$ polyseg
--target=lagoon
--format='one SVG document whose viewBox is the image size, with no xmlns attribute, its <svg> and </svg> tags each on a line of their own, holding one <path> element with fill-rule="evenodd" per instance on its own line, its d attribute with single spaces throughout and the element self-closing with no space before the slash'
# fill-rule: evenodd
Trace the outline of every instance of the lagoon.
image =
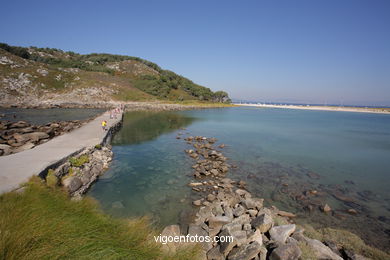
<svg viewBox="0 0 390 260">
<path fill-rule="evenodd" d="M 97 199 L 105 212 L 118 217 L 126 217 L 148 215 L 159 225 L 178 223 L 186 223 L 193 213 L 191 203 L 197 196 L 186 184 L 193 179 L 192 162 L 183 151 L 191 147 L 182 138 L 189 135 L 196 136 L 216 137 L 219 144 L 223 143 L 227 146 L 221 150 L 229 159 L 229 163 L 238 167 L 229 171 L 228 177 L 248 182 L 248 188 L 254 195 L 264 198 L 266 205 L 274 205 L 281 209 L 293 212 L 298 214 L 297 222 L 307 222 L 319 227 L 324 226 L 343 228 L 353 231 L 370 243 L 382 248 L 388 247 L 390 224 L 390 180 L 390 116 L 382 114 L 297 110 L 270 108 L 246 108 L 242 107 L 174 112 L 130 112 L 125 115 L 123 127 L 113 139 L 114 160 L 111 167 L 91 189 L 89 195 Z M 324 214 L 320 209 L 326 202 L 333 210 L 332 214 Z M 347 212 L 352 209 L 356 211 L 356 215 Z"/>
</svg>

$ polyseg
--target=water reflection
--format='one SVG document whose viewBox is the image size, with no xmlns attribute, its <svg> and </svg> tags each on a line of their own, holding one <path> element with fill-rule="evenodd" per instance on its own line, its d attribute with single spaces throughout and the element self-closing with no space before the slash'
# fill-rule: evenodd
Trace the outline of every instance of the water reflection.
<svg viewBox="0 0 390 260">
<path fill-rule="evenodd" d="M 113 145 L 137 144 L 146 141 L 152 140 L 165 133 L 168 133 L 180 128 L 188 125 L 192 123 L 195 118 L 189 117 L 174 113 L 166 112 L 138 111 L 128 112 L 124 116 L 123 126 L 119 133 L 117 133 L 113 141 Z"/>
</svg>

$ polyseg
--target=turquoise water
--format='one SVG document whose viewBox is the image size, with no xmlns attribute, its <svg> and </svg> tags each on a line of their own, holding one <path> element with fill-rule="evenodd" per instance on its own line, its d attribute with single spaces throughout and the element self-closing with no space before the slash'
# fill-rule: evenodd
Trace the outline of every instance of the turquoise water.
<svg viewBox="0 0 390 260">
<path fill-rule="evenodd" d="M 390 116 L 381 114 L 258 108 L 225 108 L 219 109 L 156 113 L 133 112 L 126 115 L 123 127 L 113 140 L 114 161 L 111 168 L 92 188 L 89 194 L 101 202 L 102 208 L 112 215 L 122 217 L 148 215 L 162 225 L 186 221 L 192 214 L 190 202 L 197 196 L 185 185 L 192 179 L 192 162 L 182 150 L 190 148 L 183 139 L 176 139 L 178 133 L 183 135 L 215 137 L 227 146 L 221 151 L 229 158 L 229 162 L 239 167 L 229 172 L 229 177 L 247 182 L 249 190 L 259 197 L 265 198 L 266 203 L 298 214 L 297 222 L 308 222 L 318 226 L 329 226 L 350 229 L 370 243 L 385 249 L 389 245 L 390 209 Z M 327 202 L 334 211 L 333 215 L 326 215 L 317 208 Z M 309 190 L 317 191 L 316 195 L 301 197 Z M 348 208 L 358 211 L 357 215 L 347 214 Z M 362 223 L 366 225 L 366 230 L 361 228 Z"/>
</svg>

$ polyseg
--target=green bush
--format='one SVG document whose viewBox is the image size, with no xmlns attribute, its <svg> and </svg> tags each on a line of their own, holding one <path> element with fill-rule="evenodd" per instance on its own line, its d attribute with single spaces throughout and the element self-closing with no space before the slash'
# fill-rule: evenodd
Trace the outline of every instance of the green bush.
<svg viewBox="0 0 390 260">
<path fill-rule="evenodd" d="M 89 158 L 88 155 L 83 155 L 77 158 L 75 157 L 70 158 L 69 161 L 71 164 L 71 166 L 76 167 L 80 167 L 84 164 L 89 162 Z"/>
<path fill-rule="evenodd" d="M 59 180 L 55 174 L 54 170 L 53 169 L 49 169 L 46 177 L 46 182 L 47 186 L 51 187 L 53 188 L 57 186 L 59 182 Z"/>
</svg>

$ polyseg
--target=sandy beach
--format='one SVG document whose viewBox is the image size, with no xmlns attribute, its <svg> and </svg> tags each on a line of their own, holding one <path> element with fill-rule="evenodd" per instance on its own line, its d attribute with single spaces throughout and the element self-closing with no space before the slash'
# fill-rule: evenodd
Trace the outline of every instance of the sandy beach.
<svg viewBox="0 0 390 260">
<path fill-rule="evenodd" d="M 334 106 L 321 106 L 299 105 L 282 105 L 260 104 L 236 104 L 234 105 L 243 106 L 259 107 L 268 108 L 276 108 L 295 109 L 312 110 L 333 111 L 355 112 L 366 113 L 367 113 L 390 114 L 390 108 L 383 108 L 377 107 L 379 108 L 369 107 L 356 107 Z"/>
</svg>

